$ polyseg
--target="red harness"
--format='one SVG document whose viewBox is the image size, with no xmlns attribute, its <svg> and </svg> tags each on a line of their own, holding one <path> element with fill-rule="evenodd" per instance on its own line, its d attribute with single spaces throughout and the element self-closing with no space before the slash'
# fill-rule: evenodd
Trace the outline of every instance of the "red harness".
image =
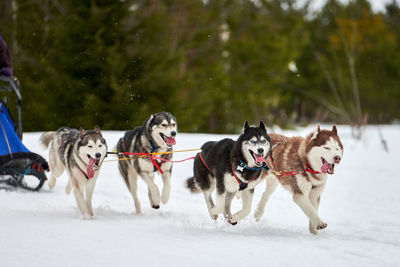
<svg viewBox="0 0 400 267">
<path fill-rule="evenodd" d="M 302 171 L 273 171 L 272 169 L 272 172 L 276 175 L 280 177 L 288 176 L 292 176 L 296 175 L 300 173 L 304 175 L 305 174 L 308 172 L 311 173 L 315 174 L 319 174 L 321 173 L 320 171 L 316 171 L 311 168 L 309 163 L 310 162 L 306 161 L 306 168 Z M 271 158 L 271 162 L 275 170 L 276 170 L 276 167 L 273 160 L 272 161 L 272 156 Z"/>
<path fill-rule="evenodd" d="M 165 162 L 164 158 L 163 158 L 158 158 L 161 159 L 161 161 L 159 164 L 156 159 L 157 157 L 154 155 L 150 155 L 150 153 L 148 153 L 150 157 L 150 159 L 156 170 L 157 169 L 162 175 L 163 173 L 163 172 L 161 168 L 162 164 Z"/>
<path fill-rule="evenodd" d="M 168 161 L 168 160 L 164 158 L 169 156 L 168 155 L 168 154 L 164 157 L 160 157 L 162 158 L 157 157 L 154 155 L 152 155 L 152 152 L 148 153 L 144 153 L 142 152 L 138 153 L 128 152 L 123 152 L 124 155 L 128 155 L 145 156 L 149 156 L 152 163 L 155 169 L 155 171 L 158 170 L 162 175 L 163 173 L 163 172 L 161 168 L 162 164 L 166 161 Z M 122 147 L 124 151 L 126 151 L 125 142 L 126 141 L 122 140 Z M 161 161 L 159 164 L 156 159 L 162 160 Z M 152 146 L 152 150 L 154 150 L 153 144 Z"/>
</svg>

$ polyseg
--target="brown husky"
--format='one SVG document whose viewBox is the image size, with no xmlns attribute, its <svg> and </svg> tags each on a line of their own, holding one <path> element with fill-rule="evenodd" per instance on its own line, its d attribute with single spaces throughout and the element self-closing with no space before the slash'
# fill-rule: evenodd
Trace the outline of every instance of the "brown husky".
<svg viewBox="0 0 400 267">
<path fill-rule="evenodd" d="M 286 189 L 292 193 L 294 202 L 298 205 L 309 218 L 309 229 L 312 234 L 318 234 L 317 230 L 325 229 L 328 225 L 320 219 L 317 212 L 320 201 L 320 196 L 324 188 L 327 178 L 327 174 L 333 174 L 334 170 L 335 164 L 339 164 L 343 154 L 343 146 L 338 135 L 336 125 L 331 131 L 327 130 L 320 130 L 319 125 L 316 130 L 305 138 L 299 137 L 293 137 L 289 138 L 278 134 L 269 134 L 273 148 L 274 168 L 275 173 L 270 171 L 266 175 L 266 189 L 261 199 L 254 216 L 257 221 L 262 217 L 267 200 L 274 191 L 279 183 Z"/>
</svg>

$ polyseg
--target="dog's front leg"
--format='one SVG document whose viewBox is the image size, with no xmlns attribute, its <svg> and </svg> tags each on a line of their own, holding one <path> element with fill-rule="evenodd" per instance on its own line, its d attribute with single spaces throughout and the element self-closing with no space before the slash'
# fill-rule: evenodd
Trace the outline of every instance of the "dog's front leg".
<svg viewBox="0 0 400 267">
<path fill-rule="evenodd" d="M 307 196 L 302 193 L 295 193 L 293 197 L 294 201 L 303 211 L 309 218 L 311 222 L 317 229 L 317 230 L 321 230 L 327 227 L 327 224 L 320 219 L 315 208 L 314 207 L 311 203 L 308 196 Z"/>
<path fill-rule="evenodd" d="M 212 199 L 212 195 L 213 189 L 212 187 L 211 189 L 203 191 L 203 193 L 207 206 L 210 216 L 213 220 L 216 220 L 218 217 L 218 215 L 213 215 L 211 212 L 211 210 L 215 205 Z"/>
<path fill-rule="evenodd" d="M 311 189 L 310 193 L 309 194 L 309 198 L 311 203 L 314 207 L 317 212 L 318 212 L 318 210 L 320 202 L 320 198 L 321 194 L 324 189 L 325 184 L 321 184 L 323 185 L 319 185 Z M 314 234 L 314 235 L 318 234 L 316 226 L 314 226 L 310 219 L 309 224 L 309 229 L 310 233 Z"/>
<path fill-rule="evenodd" d="M 85 188 L 86 206 L 87 204 L 88 214 L 91 216 L 93 216 L 92 201 L 92 197 L 95 185 L 95 179 L 98 179 L 96 178 L 95 178 L 88 181 L 86 186 Z"/>
<path fill-rule="evenodd" d="M 275 190 L 280 182 L 278 180 L 274 175 L 270 174 L 266 177 L 266 188 L 259 203 L 255 213 L 254 216 L 257 222 L 258 221 L 261 219 L 262 215 L 263 216 L 266 204 L 269 198 Z"/>
<path fill-rule="evenodd" d="M 220 194 L 217 189 L 216 198 L 216 203 L 214 207 L 212 208 L 211 208 L 210 212 L 211 216 L 218 216 L 218 214 L 222 213 L 224 209 L 225 205 L 225 200 L 226 192 L 224 192 Z"/>
<path fill-rule="evenodd" d="M 128 170 L 128 174 L 127 178 L 128 180 L 127 185 L 130 192 L 133 198 L 135 206 L 135 209 L 137 214 L 141 214 L 141 204 L 138 198 L 137 193 L 137 184 L 138 176 L 136 172 L 136 171 L 133 170 L 133 168 L 129 168 Z"/>
<path fill-rule="evenodd" d="M 232 201 L 236 194 L 236 192 L 232 193 L 233 192 L 227 192 L 226 195 L 224 211 L 224 214 L 225 218 L 230 218 L 232 216 L 231 211 L 231 205 Z"/>
<path fill-rule="evenodd" d="M 65 169 L 63 164 L 61 160 L 59 159 L 57 151 L 57 147 L 55 148 L 54 149 L 53 145 L 52 143 L 50 150 L 49 158 L 49 162 L 51 173 L 48 183 L 49 188 L 52 189 L 55 187 L 57 178 L 60 176 L 61 176 Z"/>
<path fill-rule="evenodd" d="M 171 173 L 168 169 L 167 171 L 163 171 L 165 172 L 160 176 L 162 176 L 163 184 L 162 194 L 161 199 L 163 204 L 166 204 L 168 201 L 170 196 L 171 184 Z"/>
<path fill-rule="evenodd" d="M 239 211 L 233 215 L 232 216 L 230 220 L 230 223 L 234 224 L 235 223 L 247 216 L 250 212 L 251 210 L 251 206 L 254 193 L 254 189 L 250 189 L 248 190 L 244 190 L 242 194 L 242 210 Z"/>
<path fill-rule="evenodd" d="M 142 172 L 141 177 L 142 175 L 142 178 L 147 185 L 148 187 L 148 194 L 151 205 L 154 209 L 158 209 L 160 206 L 160 194 L 159 190 L 157 186 L 154 182 L 154 174 L 152 171 L 151 173 L 147 172 Z"/>
<path fill-rule="evenodd" d="M 80 185 L 74 185 L 73 188 L 74 196 L 79 209 L 82 215 L 84 216 L 88 214 L 89 214 L 87 205 L 86 204 L 84 197 L 83 189 L 78 186 Z"/>
</svg>

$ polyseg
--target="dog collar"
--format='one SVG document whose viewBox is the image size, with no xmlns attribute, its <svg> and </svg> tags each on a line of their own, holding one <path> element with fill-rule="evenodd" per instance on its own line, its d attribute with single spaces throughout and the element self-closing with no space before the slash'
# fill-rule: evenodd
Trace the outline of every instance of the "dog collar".
<svg viewBox="0 0 400 267">
<path fill-rule="evenodd" d="M 308 161 L 306 161 L 306 167 L 304 171 L 301 173 L 304 174 L 307 172 L 309 172 L 314 174 L 318 174 L 322 173 L 320 171 L 316 171 L 313 169 L 311 167 Z"/>
<path fill-rule="evenodd" d="M 152 153 L 161 147 L 155 145 L 151 140 L 149 140 L 151 147 L 152 147 L 150 153 Z"/>
<path fill-rule="evenodd" d="M 240 159 L 240 163 L 237 167 L 236 170 L 241 171 L 241 172 L 245 169 L 249 170 L 258 171 L 264 169 L 267 171 L 270 169 L 264 162 L 263 166 L 255 168 L 251 167 L 249 167 L 241 160 Z"/>
</svg>

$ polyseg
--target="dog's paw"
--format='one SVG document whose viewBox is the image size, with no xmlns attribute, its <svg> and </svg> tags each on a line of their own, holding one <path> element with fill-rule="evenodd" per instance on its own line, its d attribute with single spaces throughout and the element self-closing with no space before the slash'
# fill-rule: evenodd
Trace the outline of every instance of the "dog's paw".
<svg viewBox="0 0 400 267">
<path fill-rule="evenodd" d="M 82 220 L 93 220 L 94 219 L 93 215 L 87 214 L 83 214 L 82 216 Z"/>
<path fill-rule="evenodd" d="M 264 213 L 264 211 L 257 209 L 254 215 L 254 217 L 257 222 L 260 221 Z"/>
<path fill-rule="evenodd" d="M 225 212 L 223 213 L 224 217 L 224 218 L 228 219 L 233 215 L 230 213 Z"/>
<path fill-rule="evenodd" d="M 142 212 L 141 208 L 136 208 L 136 213 L 137 215 L 141 215 L 142 213 Z"/>
<path fill-rule="evenodd" d="M 56 183 L 56 179 L 52 178 L 51 178 L 48 183 L 48 185 L 49 189 L 53 189 L 54 188 Z"/>
<path fill-rule="evenodd" d="M 233 215 L 228 218 L 229 223 L 233 225 L 236 225 L 241 218 L 239 217 L 238 213 L 237 213 Z"/>
<path fill-rule="evenodd" d="M 317 235 L 318 233 L 318 232 L 315 226 L 310 222 L 309 225 L 309 232 L 314 235 Z"/>
<path fill-rule="evenodd" d="M 215 205 L 214 207 L 209 210 L 209 211 L 211 215 L 216 215 L 217 217 L 220 212 Z"/>
<path fill-rule="evenodd" d="M 217 220 L 218 216 L 219 215 L 214 215 L 210 213 L 210 215 L 211 219 L 216 220 Z"/>
<path fill-rule="evenodd" d="M 236 221 L 232 218 L 234 216 L 230 215 L 232 216 L 227 217 L 227 221 L 232 225 L 234 226 L 237 225 L 238 222 Z"/>
<path fill-rule="evenodd" d="M 209 209 L 209 213 L 210 217 L 214 220 L 217 220 L 218 216 L 218 213 L 214 213 L 216 212 L 215 205 L 213 208 Z"/>
<path fill-rule="evenodd" d="M 311 224 L 313 228 L 314 226 L 314 229 L 321 230 L 327 227 L 328 225 L 326 222 L 320 221 L 314 225 L 316 225 L 317 226 L 312 225 L 311 223 L 310 226 L 311 229 Z M 310 231 L 311 233 L 311 230 Z"/>
<path fill-rule="evenodd" d="M 140 203 L 136 203 L 135 201 L 135 210 L 137 215 L 142 214 L 141 204 Z"/>
<path fill-rule="evenodd" d="M 317 230 L 321 230 L 327 227 L 327 223 L 321 221 L 317 226 L 316 228 Z"/>
</svg>

